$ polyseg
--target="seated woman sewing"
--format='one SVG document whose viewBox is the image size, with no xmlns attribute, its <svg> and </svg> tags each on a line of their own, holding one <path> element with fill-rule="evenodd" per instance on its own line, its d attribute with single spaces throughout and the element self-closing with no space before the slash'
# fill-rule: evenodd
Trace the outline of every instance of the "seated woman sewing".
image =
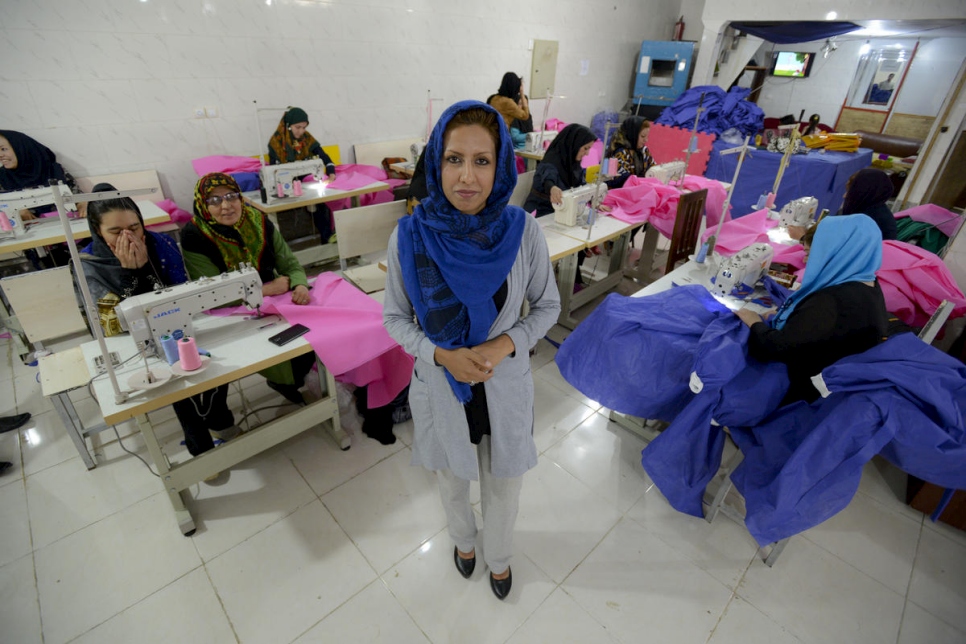
<svg viewBox="0 0 966 644">
<path fill-rule="evenodd" d="M 335 165 L 319 143 L 307 130 L 309 123 L 307 113 L 299 107 L 289 107 L 285 112 L 268 144 L 269 163 L 273 165 L 317 158 L 324 162 L 327 176 L 330 180 L 335 178 Z M 315 226 L 319 233 L 322 244 L 330 243 L 333 233 L 331 209 L 324 203 L 310 208 Z"/>
<path fill-rule="evenodd" d="M 514 149 L 521 149 L 525 147 L 526 141 L 526 132 L 532 131 L 532 121 L 527 97 L 523 92 L 523 83 L 521 78 L 513 72 L 506 72 L 503 77 L 497 93 L 488 97 L 486 102 L 498 111 L 509 129 Z M 528 124 L 529 122 L 529 130 L 524 131 Z"/>
<path fill-rule="evenodd" d="M 57 162 L 55 154 L 47 147 L 21 132 L 9 130 L 0 130 L 0 193 L 18 191 L 40 187 L 48 187 L 50 179 L 62 181 L 75 193 L 80 192 L 73 177 Z M 69 261 L 66 248 L 62 245 L 49 248 L 52 256 L 44 257 L 45 253 L 42 249 L 31 249 L 24 252 L 26 256 L 37 270 Z M 18 212 L 24 222 L 35 219 L 39 213 L 29 209 L 23 209 Z M 79 216 L 84 216 L 87 204 L 81 204 L 78 210 Z M 55 209 L 51 206 L 40 211 L 45 212 Z"/>
<path fill-rule="evenodd" d="M 536 212 L 537 217 L 553 213 L 553 204 L 563 204 L 563 191 L 583 185 L 585 181 L 585 172 L 580 163 L 589 152 L 596 138 L 589 128 L 579 124 L 570 124 L 563 129 L 551 143 L 535 172 L 531 191 L 523 207 L 528 212 Z M 584 284 L 580 269 L 586 254 L 585 250 L 578 253 L 578 268 L 576 276 L 576 284 Z"/>
<path fill-rule="evenodd" d="M 767 323 L 756 313 L 747 309 L 736 310 L 736 315 L 750 327 L 749 355 L 763 362 L 781 362 L 787 364 L 790 386 L 782 405 L 798 400 L 813 401 L 820 395 L 810 378 L 843 357 L 864 352 L 884 341 L 889 332 L 889 315 L 875 274 L 882 262 L 882 240 L 880 231 L 873 220 L 863 215 L 826 217 L 816 228 L 810 247 L 806 244 L 806 267 L 800 288 L 791 295 Z"/>
<path fill-rule="evenodd" d="M 655 162 L 648 152 L 647 144 L 651 123 L 645 118 L 638 116 L 631 116 L 625 119 L 614 136 L 609 147 L 608 158 L 616 159 L 618 167 L 616 177 L 607 182 L 609 188 L 621 188 L 630 176 L 644 177 L 647 171 Z"/>
<path fill-rule="evenodd" d="M 187 278 L 181 255 L 175 242 L 167 236 L 145 230 L 141 214 L 135 202 L 129 198 L 117 198 L 89 203 L 88 220 L 92 243 L 81 251 L 82 267 L 88 287 L 98 306 L 100 324 L 106 337 L 122 333 L 114 308 L 125 298 L 153 291 L 156 285 L 169 286 L 186 282 Z M 211 432 L 221 440 L 228 440 L 241 433 L 227 404 L 228 384 L 174 403 L 174 409 L 184 432 L 186 448 L 193 457 L 214 448 Z M 91 192 L 114 191 L 114 187 L 108 184 L 98 184 Z"/>
<path fill-rule="evenodd" d="M 185 264 L 190 279 L 217 275 L 235 269 L 243 263 L 250 263 L 258 271 L 263 284 L 263 296 L 278 295 L 291 292 L 292 303 L 303 305 L 309 302 L 308 284 L 305 272 L 277 229 L 263 213 L 243 202 L 239 186 L 231 176 L 221 173 L 211 173 L 202 177 L 196 185 L 194 197 L 194 216 L 183 230 L 181 237 Z M 262 371 L 270 386 L 291 401 L 301 405 L 304 401 L 299 390 L 315 361 L 315 355 L 310 353 Z"/>
<path fill-rule="evenodd" d="M 894 190 L 894 186 L 886 173 L 876 168 L 867 168 L 857 172 L 850 177 L 847 183 L 841 214 L 845 215 L 856 214 L 862 214 L 874 220 L 880 229 L 883 240 L 896 240 L 898 233 L 896 221 L 892 212 L 886 204 L 887 200 L 891 198 Z"/>
</svg>

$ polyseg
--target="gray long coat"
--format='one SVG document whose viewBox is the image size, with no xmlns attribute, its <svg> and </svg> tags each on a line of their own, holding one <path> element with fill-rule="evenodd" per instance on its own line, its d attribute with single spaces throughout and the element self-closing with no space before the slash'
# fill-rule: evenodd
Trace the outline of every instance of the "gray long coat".
<svg viewBox="0 0 966 644">
<path fill-rule="evenodd" d="M 555 284 L 546 241 L 538 223 L 527 215 L 521 247 L 507 279 L 507 299 L 489 331 L 488 340 L 506 333 L 514 342 L 515 353 L 498 364 L 492 377 L 485 384 L 491 429 L 491 473 L 498 477 L 517 477 L 537 464 L 537 453 L 533 438 L 533 384 L 530 368 L 529 350 L 555 323 L 560 311 L 559 295 Z M 403 282 L 398 256 L 397 229 L 389 240 L 387 285 L 384 301 L 384 324 L 389 334 L 409 353 L 415 357 L 415 367 L 409 394 L 415 429 L 412 462 L 431 470 L 448 469 L 464 480 L 479 480 L 476 453 L 471 443 L 464 409 L 453 393 L 445 377 L 445 368 L 435 365 L 434 352 L 436 347 L 419 326 Z M 524 319 L 520 314 L 525 297 L 531 309 Z"/>
</svg>

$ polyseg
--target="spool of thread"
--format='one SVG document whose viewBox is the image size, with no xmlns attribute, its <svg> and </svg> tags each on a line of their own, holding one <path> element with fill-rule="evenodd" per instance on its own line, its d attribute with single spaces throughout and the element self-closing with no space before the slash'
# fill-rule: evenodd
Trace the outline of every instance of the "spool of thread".
<svg viewBox="0 0 966 644">
<path fill-rule="evenodd" d="M 770 192 L 767 197 L 765 207 L 769 209 L 773 208 L 774 206 L 776 196 L 774 192 Z"/>
<path fill-rule="evenodd" d="M 201 356 L 199 355 L 195 339 L 192 337 L 185 337 L 177 342 L 180 364 L 182 371 L 193 371 L 199 369 L 202 364 Z"/>
<path fill-rule="evenodd" d="M 0 230 L 7 232 L 12 231 L 13 227 L 6 213 L 0 210 Z"/>
<path fill-rule="evenodd" d="M 283 184 L 280 182 L 276 184 L 277 197 L 282 198 L 285 196 Z"/>
<path fill-rule="evenodd" d="M 706 242 L 701 245 L 701 246 L 697 255 L 695 259 L 696 263 L 701 264 L 705 262 L 708 250 L 708 243 Z"/>
<path fill-rule="evenodd" d="M 170 366 L 179 360 L 178 339 L 170 335 L 164 335 L 160 337 L 160 342 L 165 358 Z"/>
<path fill-rule="evenodd" d="M 756 209 L 759 210 L 766 208 L 767 199 L 767 195 L 763 193 L 760 197 L 756 205 Z"/>
<path fill-rule="evenodd" d="M 302 188 L 302 184 L 301 180 L 296 179 L 293 183 L 293 192 L 294 196 L 302 196 L 303 193 Z"/>
</svg>

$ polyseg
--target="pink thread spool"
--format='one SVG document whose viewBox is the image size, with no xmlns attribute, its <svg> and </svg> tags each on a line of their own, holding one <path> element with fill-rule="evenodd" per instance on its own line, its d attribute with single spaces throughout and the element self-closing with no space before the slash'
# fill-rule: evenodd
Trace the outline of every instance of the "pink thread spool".
<svg viewBox="0 0 966 644">
<path fill-rule="evenodd" d="M 773 209 L 776 196 L 774 192 L 770 192 L 767 197 L 765 207 L 769 209 Z"/>
<path fill-rule="evenodd" d="M 185 337 L 178 341 L 178 350 L 181 369 L 184 371 L 193 371 L 199 369 L 202 365 L 201 355 L 199 355 L 195 339 L 192 337 Z"/>
<path fill-rule="evenodd" d="M 285 195 L 283 184 L 279 182 L 276 187 L 277 196 L 282 199 Z"/>
<path fill-rule="evenodd" d="M 296 179 L 293 183 L 293 196 L 302 196 L 303 192 L 301 180 Z"/>
<path fill-rule="evenodd" d="M 7 232 L 14 230 L 12 224 L 6 213 L 0 210 L 0 230 Z"/>
</svg>

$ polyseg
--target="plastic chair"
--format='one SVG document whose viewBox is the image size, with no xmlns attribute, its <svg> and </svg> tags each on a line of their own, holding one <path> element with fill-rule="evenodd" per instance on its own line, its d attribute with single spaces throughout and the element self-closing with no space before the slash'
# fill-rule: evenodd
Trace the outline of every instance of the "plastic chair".
<svg viewBox="0 0 966 644">
<path fill-rule="evenodd" d="M 509 204 L 522 207 L 528 197 L 532 187 L 533 178 L 535 174 L 535 170 L 518 174 L 516 186 L 509 200 Z"/>
<path fill-rule="evenodd" d="M 385 289 L 386 272 L 378 266 L 378 260 L 358 266 L 349 267 L 347 259 L 363 256 L 385 255 L 390 237 L 399 219 L 406 215 L 406 201 L 393 201 L 386 203 L 334 211 L 337 232 L 337 243 L 343 277 L 365 293 L 371 294 Z"/>
<path fill-rule="evenodd" d="M 701 221 L 704 214 L 707 189 L 703 189 L 698 191 L 682 194 L 679 200 L 672 237 L 665 269 L 665 273 L 671 272 L 678 261 L 685 260 L 693 253 L 697 242 Z"/>
</svg>

